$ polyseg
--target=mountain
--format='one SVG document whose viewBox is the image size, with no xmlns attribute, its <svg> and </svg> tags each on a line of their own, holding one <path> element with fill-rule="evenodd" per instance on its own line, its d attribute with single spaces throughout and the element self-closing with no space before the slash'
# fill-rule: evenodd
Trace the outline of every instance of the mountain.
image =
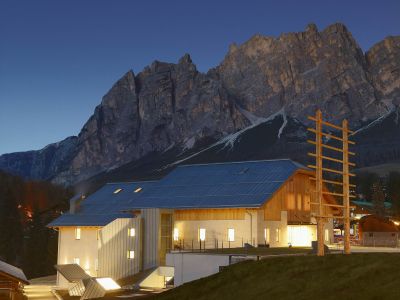
<svg viewBox="0 0 400 300">
<path fill-rule="evenodd" d="M 224 159 L 245 159 L 290 157 L 305 161 L 307 115 L 314 113 L 316 108 L 321 108 L 328 121 L 337 122 L 344 118 L 348 118 L 353 129 L 360 129 L 359 135 L 364 137 L 360 143 L 370 143 L 367 148 L 360 148 L 359 162 L 366 166 L 373 163 L 387 161 L 398 155 L 389 154 L 394 151 L 383 146 L 383 135 L 375 140 L 365 135 L 382 120 L 397 114 L 400 101 L 400 37 L 387 37 L 364 54 L 351 34 L 343 24 L 332 24 L 320 32 L 312 23 L 302 32 L 283 34 L 278 37 L 256 35 L 241 45 L 231 45 L 227 54 L 220 64 L 206 73 L 199 72 L 187 53 L 175 64 L 156 61 L 136 75 L 131 70 L 117 81 L 104 97 L 77 137 L 70 137 L 61 142 L 49 145 L 41 150 L 0 155 L 0 168 L 27 178 L 44 179 L 67 185 L 96 180 L 137 178 L 150 177 L 166 170 L 180 161 L 212 161 Z M 399 129 L 394 119 L 388 123 L 396 141 Z M 380 150 L 377 158 L 373 155 L 375 148 Z"/>
</svg>

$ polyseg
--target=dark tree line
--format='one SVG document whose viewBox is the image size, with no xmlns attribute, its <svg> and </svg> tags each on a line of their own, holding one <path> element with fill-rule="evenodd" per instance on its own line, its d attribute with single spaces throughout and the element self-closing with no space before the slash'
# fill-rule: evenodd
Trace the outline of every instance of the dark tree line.
<svg viewBox="0 0 400 300">
<path fill-rule="evenodd" d="M 57 232 L 52 229 L 47 228 L 46 225 L 63 211 L 68 208 L 68 200 L 71 196 L 71 191 L 44 181 L 26 181 L 19 177 L 8 174 L 0 171 L 0 259 L 17 266 L 21 267 L 29 278 L 44 276 L 54 273 L 53 265 L 56 263 L 57 251 Z"/>
<path fill-rule="evenodd" d="M 400 172 L 390 172 L 387 176 L 381 177 L 374 173 L 363 173 L 357 174 L 355 182 L 357 186 L 356 191 L 359 197 L 373 204 L 374 213 L 378 215 L 383 215 L 389 213 L 396 217 L 400 217 Z M 384 206 L 384 202 L 390 202 L 392 205 L 391 211 L 387 211 Z"/>
</svg>

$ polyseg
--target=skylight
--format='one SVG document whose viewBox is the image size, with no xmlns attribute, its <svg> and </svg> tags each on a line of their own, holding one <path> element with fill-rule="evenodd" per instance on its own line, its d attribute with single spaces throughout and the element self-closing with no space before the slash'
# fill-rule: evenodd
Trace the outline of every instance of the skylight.
<svg viewBox="0 0 400 300">
<path fill-rule="evenodd" d="M 113 194 L 117 194 L 121 192 L 122 190 L 123 189 L 120 188 L 116 189 L 113 193 Z"/>
<path fill-rule="evenodd" d="M 136 193 L 138 193 L 142 191 L 142 189 L 143 188 L 139 187 L 133 191 Z"/>
</svg>

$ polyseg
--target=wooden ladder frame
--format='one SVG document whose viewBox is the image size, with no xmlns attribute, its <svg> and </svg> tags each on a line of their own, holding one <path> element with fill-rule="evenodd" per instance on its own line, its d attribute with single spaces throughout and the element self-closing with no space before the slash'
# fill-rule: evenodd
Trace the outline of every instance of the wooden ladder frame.
<svg viewBox="0 0 400 300">
<path fill-rule="evenodd" d="M 344 225 L 344 254 L 350 254 L 350 198 L 355 196 L 350 195 L 350 187 L 356 187 L 350 183 L 350 178 L 356 175 L 350 172 L 350 166 L 354 167 L 356 164 L 349 162 L 349 155 L 355 156 L 354 152 L 349 151 L 349 144 L 355 145 L 355 142 L 349 140 L 349 136 L 355 133 L 348 128 L 348 122 L 345 118 L 340 126 L 324 121 L 322 117 L 322 112 L 318 109 L 315 116 L 308 116 L 308 119 L 315 122 L 315 128 L 308 128 L 308 131 L 315 133 L 315 140 L 307 140 L 307 142 L 315 146 L 315 153 L 308 153 L 308 155 L 315 158 L 315 165 L 308 165 L 308 167 L 315 170 L 315 177 L 310 179 L 315 181 L 316 202 L 310 204 L 317 206 L 317 213 L 315 217 L 317 221 L 317 235 L 318 247 L 317 256 L 324 256 L 324 225 L 327 220 L 332 218 L 339 219 L 343 219 Z M 343 199 L 342 205 L 336 204 L 323 204 L 323 196 L 326 194 Z M 326 206 L 339 208 L 343 210 L 343 216 L 339 216 L 325 215 L 323 209 Z M 324 191 L 323 186 L 324 183 L 342 186 L 342 193 L 335 193 Z M 323 160 L 333 161 L 342 165 L 342 170 L 331 169 L 323 167 Z M 339 141 L 342 145 L 341 149 L 323 143 L 323 136 Z M 342 176 L 342 181 L 336 181 L 324 179 L 323 172 L 338 174 Z M 342 160 L 323 154 L 323 148 L 342 153 Z M 323 126 L 329 127 L 341 132 L 342 137 L 323 132 Z"/>
</svg>

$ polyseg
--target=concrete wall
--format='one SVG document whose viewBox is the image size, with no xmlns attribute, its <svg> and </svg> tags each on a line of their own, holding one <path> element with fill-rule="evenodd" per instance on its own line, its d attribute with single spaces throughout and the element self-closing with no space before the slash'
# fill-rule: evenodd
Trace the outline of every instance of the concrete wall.
<svg viewBox="0 0 400 300">
<path fill-rule="evenodd" d="M 102 228 L 99 233 L 98 246 L 98 260 L 99 264 L 98 275 L 100 277 L 110 277 L 116 280 L 138 273 L 141 268 L 141 257 L 142 257 L 140 241 L 141 223 L 141 217 L 129 218 L 117 219 Z M 135 229 L 135 236 L 129 236 L 128 231 L 131 227 Z M 134 251 L 134 258 L 129 260 L 128 256 L 128 251 Z"/>
<path fill-rule="evenodd" d="M 188 282 L 208 276 L 219 272 L 219 267 L 229 265 L 229 256 L 227 255 L 196 254 L 192 253 L 171 253 L 167 255 L 167 266 L 174 267 L 174 285 L 178 286 Z"/>
<path fill-rule="evenodd" d="M 74 263 L 74 258 L 79 258 L 80 262 L 80 266 L 92 276 L 97 276 L 97 271 L 95 268 L 96 262 L 98 258 L 97 237 L 98 227 L 81 227 L 81 240 L 75 240 L 75 227 L 61 227 L 59 230 L 59 246 L 57 264 L 69 264 Z M 57 285 L 66 286 L 67 282 L 64 277 L 58 274 L 57 279 Z"/>
<path fill-rule="evenodd" d="M 257 225 L 258 236 L 257 245 L 261 245 L 268 244 L 272 247 L 288 247 L 287 222 L 287 211 L 281 211 L 281 221 L 264 221 L 264 213 L 261 209 L 259 212 L 258 210 L 259 218 L 258 216 L 259 221 Z M 269 240 L 265 240 L 265 229 L 269 230 Z M 277 239 L 277 229 L 279 229 L 279 239 Z"/>
<path fill-rule="evenodd" d="M 228 229 L 230 228 L 234 229 L 235 240 L 229 244 L 232 248 L 237 247 L 242 247 L 242 243 L 249 243 L 255 245 L 258 238 L 257 225 L 257 217 L 258 219 L 257 211 L 252 210 L 245 214 L 245 220 L 207 220 L 185 221 L 175 221 L 174 227 L 178 229 L 180 242 L 174 242 L 177 244 L 181 244 L 184 240 L 185 249 L 190 249 L 192 246 L 192 239 L 194 248 L 198 249 L 200 245 L 199 242 L 199 229 L 202 228 L 206 229 L 206 233 L 205 248 L 212 248 L 216 247 L 216 240 L 218 240 L 218 247 L 222 247 L 222 241 L 225 249 L 228 247 Z M 204 247 L 204 243 L 202 243 L 202 247 Z"/>
</svg>

